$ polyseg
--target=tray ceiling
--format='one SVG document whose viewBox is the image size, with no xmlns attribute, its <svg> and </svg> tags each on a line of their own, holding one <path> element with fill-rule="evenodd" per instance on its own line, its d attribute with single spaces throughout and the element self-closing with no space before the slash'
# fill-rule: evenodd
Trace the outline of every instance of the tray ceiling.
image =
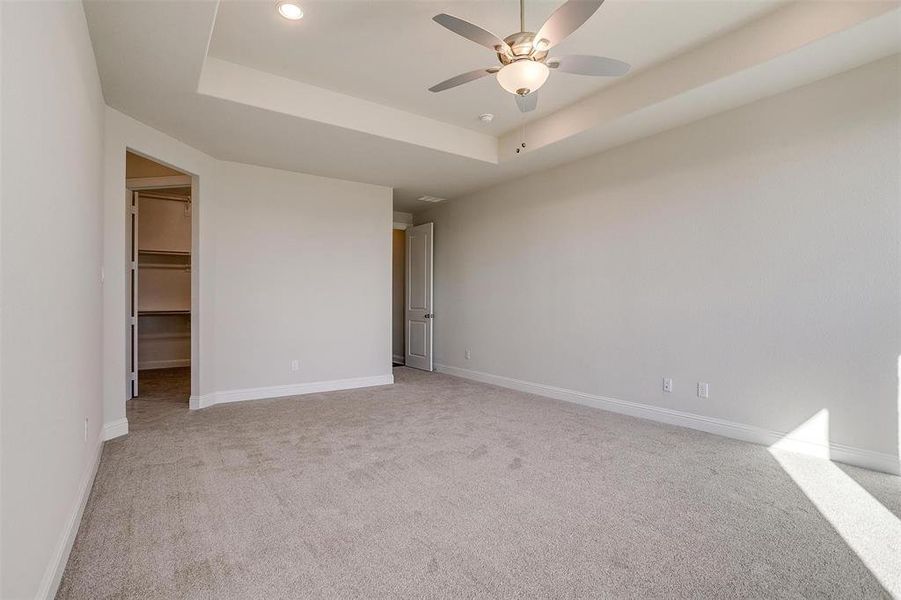
<svg viewBox="0 0 901 600">
<path fill-rule="evenodd" d="M 443 10 L 492 28 L 502 36 L 516 28 L 516 2 L 342 1 L 303 0 L 305 19 L 292 23 L 277 16 L 274 2 L 144 1 L 85 0 L 85 8 L 107 105 L 217 158 L 393 187 L 396 210 L 414 211 L 431 206 L 415 199 L 424 194 L 448 199 L 531 172 L 567 162 L 795 87 L 901 51 L 899 2 L 840 1 L 778 2 L 768 1 L 608 0 L 585 26 L 559 47 L 561 53 L 591 53 L 623 59 L 635 67 L 627 77 L 602 81 L 554 72 L 540 93 L 540 109 L 524 119 L 492 77 L 436 95 L 426 91 L 429 86 L 452 75 L 492 63 L 493 53 L 450 33 L 430 20 Z M 526 1 L 527 26 L 535 29 L 558 3 Z M 526 153 L 514 154 L 524 132 L 529 141 Z M 476 118 L 484 111 L 496 114 L 488 127 Z"/>
</svg>

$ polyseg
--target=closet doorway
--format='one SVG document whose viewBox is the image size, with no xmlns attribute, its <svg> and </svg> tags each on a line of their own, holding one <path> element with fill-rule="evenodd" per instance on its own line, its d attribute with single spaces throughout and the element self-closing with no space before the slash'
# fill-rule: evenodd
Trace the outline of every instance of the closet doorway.
<svg viewBox="0 0 901 600">
<path fill-rule="evenodd" d="M 404 325 L 405 279 L 405 252 L 406 240 L 404 230 L 409 226 L 405 223 L 395 223 L 392 232 L 392 363 L 394 367 L 403 366 L 405 361 L 405 332 Z"/>
<path fill-rule="evenodd" d="M 193 214 L 191 176 L 187 174 L 132 152 L 126 152 L 126 202 L 128 206 L 131 256 L 130 269 L 130 397 L 134 399 L 189 403 L 191 381 L 191 283 Z"/>
</svg>

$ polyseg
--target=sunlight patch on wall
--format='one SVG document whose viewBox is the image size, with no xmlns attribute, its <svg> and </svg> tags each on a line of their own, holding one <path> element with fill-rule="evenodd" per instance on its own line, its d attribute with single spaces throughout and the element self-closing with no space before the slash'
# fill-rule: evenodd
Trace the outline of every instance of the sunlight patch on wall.
<svg viewBox="0 0 901 600">
<path fill-rule="evenodd" d="M 837 466 L 824 458 L 828 458 L 829 437 L 829 412 L 824 409 L 769 448 L 771 453 L 787 473 L 889 593 L 893 597 L 901 598 L 901 521 Z M 811 451 L 824 448 L 826 456 L 811 456 Z"/>
<path fill-rule="evenodd" d="M 803 453 L 820 458 L 830 459 L 829 444 L 829 410 L 823 409 L 809 419 L 787 434 L 779 441 L 771 446 L 772 449 Z"/>
</svg>

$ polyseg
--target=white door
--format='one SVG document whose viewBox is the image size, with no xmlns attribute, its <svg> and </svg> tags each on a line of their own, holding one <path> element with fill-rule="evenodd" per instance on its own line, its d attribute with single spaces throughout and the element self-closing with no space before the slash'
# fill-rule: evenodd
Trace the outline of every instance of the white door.
<svg viewBox="0 0 901 600">
<path fill-rule="evenodd" d="M 406 366 L 431 371 L 433 367 L 432 358 L 433 315 L 433 223 L 428 223 L 406 229 L 406 296 L 405 317 L 406 347 L 405 360 Z"/>
<path fill-rule="evenodd" d="M 138 397 L 138 263 L 138 193 L 126 190 L 130 219 L 131 249 L 131 258 L 129 271 L 131 287 L 130 328 L 131 351 L 130 356 L 130 398 Z"/>
</svg>

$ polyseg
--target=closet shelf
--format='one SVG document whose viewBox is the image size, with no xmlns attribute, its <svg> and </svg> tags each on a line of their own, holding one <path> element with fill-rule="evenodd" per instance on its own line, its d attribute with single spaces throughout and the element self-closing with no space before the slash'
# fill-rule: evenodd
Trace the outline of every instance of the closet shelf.
<svg viewBox="0 0 901 600">
<path fill-rule="evenodd" d="M 173 256 L 189 256 L 191 255 L 190 251 L 159 250 L 143 249 L 138 248 L 138 254 L 156 255 Z"/>
<path fill-rule="evenodd" d="M 139 340 L 161 340 L 184 339 L 190 339 L 190 332 L 165 332 L 161 333 L 154 333 L 150 334 L 144 333 L 139 333 Z"/>
<path fill-rule="evenodd" d="M 191 269 L 189 264 L 182 264 L 160 263 L 139 263 L 137 268 L 142 269 L 146 268 L 151 269 L 172 269 L 186 271 L 190 271 Z"/>
<path fill-rule="evenodd" d="M 179 310 L 178 309 L 174 310 L 138 310 L 138 316 L 157 316 L 180 315 L 190 315 L 190 309 Z"/>
</svg>

